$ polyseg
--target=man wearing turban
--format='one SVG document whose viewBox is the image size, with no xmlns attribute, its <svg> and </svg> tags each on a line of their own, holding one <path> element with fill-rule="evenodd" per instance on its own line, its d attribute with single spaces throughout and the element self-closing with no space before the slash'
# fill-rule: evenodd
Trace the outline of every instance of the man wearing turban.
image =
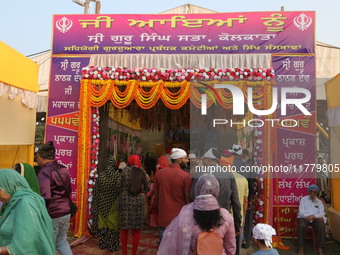
<svg viewBox="0 0 340 255">
<path fill-rule="evenodd" d="M 318 240 L 318 248 L 319 254 L 323 254 L 324 241 L 325 231 L 325 224 L 326 220 L 323 202 L 318 198 L 317 199 L 317 194 L 319 190 L 318 186 L 313 184 L 308 187 L 308 195 L 304 196 L 300 201 L 299 210 L 297 217 L 298 225 L 298 241 L 299 255 L 304 255 L 304 249 L 303 244 L 306 231 L 308 226 L 312 226 L 317 236 Z"/>
<path fill-rule="evenodd" d="M 256 252 L 251 255 L 279 255 L 279 254 L 276 249 L 273 249 L 272 244 L 272 236 L 277 234 L 276 233 L 275 229 L 271 226 L 267 224 L 258 223 L 253 229 L 253 237 L 254 243 L 259 249 L 260 250 Z"/>
<path fill-rule="evenodd" d="M 168 166 L 157 172 L 155 176 L 154 183 L 155 190 L 154 193 L 154 203 L 152 207 L 158 214 L 158 221 L 160 237 L 160 241 L 162 238 L 162 236 L 165 229 L 170 223 L 179 213 L 182 207 L 190 202 L 189 195 L 191 184 L 190 174 L 184 171 L 187 165 L 188 161 L 187 153 L 183 149 L 177 148 L 173 148 L 170 156 L 172 164 Z"/>
</svg>

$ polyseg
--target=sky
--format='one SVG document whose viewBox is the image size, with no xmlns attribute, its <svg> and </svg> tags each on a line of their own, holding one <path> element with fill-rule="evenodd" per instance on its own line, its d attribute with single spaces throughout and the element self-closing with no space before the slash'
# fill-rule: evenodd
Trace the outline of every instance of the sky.
<svg viewBox="0 0 340 255">
<path fill-rule="evenodd" d="M 111 0 L 101 0 L 101 14 L 156 14 L 188 3 L 220 12 L 245 12 L 268 11 L 279 11 L 283 5 L 286 11 L 316 11 L 316 40 L 320 42 L 327 43 L 340 48 L 340 35 L 338 26 L 340 23 L 340 0 L 231 0 L 169 0 L 165 1 L 159 0 L 127 0 L 123 1 Z M 69 0 L 0 0 L 0 41 L 2 41 L 26 56 L 51 49 L 52 35 L 52 16 L 55 14 L 84 14 L 84 8 Z M 94 4 L 91 4 L 90 13 L 94 13 Z"/>
</svg>

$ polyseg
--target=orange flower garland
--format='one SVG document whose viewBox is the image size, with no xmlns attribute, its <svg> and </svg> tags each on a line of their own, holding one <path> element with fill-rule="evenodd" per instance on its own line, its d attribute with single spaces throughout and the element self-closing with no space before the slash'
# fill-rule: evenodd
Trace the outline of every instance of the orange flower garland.
<svg viewBox="0 0 340 255">
<path fill-rule="evenodd" d="M 243 92 L 247 96 L 247 86 L 259 87 L 254 89 L 253 94 L 253 104 L 260 108 L 266 104 L 264 95 L 274 82 L 265 80 L 259 81 L 246 81 L 242 80 L 236 81 L 220 81 L 190 82 L 185 80 L 180 82 L 152 81 L 127 80 L 122 81 L 116 80 L 93 80 L 85 79 L 81 81 L 82 86 L 88 85 L 90 96 L 90 105 L 94 107 L 100 107 L 110 100 L 116 108 L 124 108 L 130 105 L 133 100 L 137 101 L 138 106 L 144 109 L 150 109 L 161 99 L 164 104 L 170 109 L 179 109 L 186 103 L 189 98 L 196 107 L 201 107 L 201 98 L 202 93 L 207 93 L 207 107 L 210 107 L 213 103 L 217 103 L 226 109 L 232 109 L 233 98 L 231 93 L 224 89 L 214 89 L 214 84 L 232 84 L 238 86 Z M 170 90 L 172 88 L 178 88 L 177 92 Z M 245 95 L 245 104 L 248 98 Z"/>
<path fill-rule="evenodd" d="M 91 108 L 90 103 L 91 87 L 86 81 L 81 85 L 80 98 L 80 104 L 81 106 L 79 114 L 78 146 L 78 161 L 77 182 L 77 186 L 76 201 L 78 208 L 78 213 L 76 214 L 75 223 L 74 235 L 77 237 L 81 237 L 83 235 L 88 234 L 87 223 L 87 211 L 88 207 L 87 202 L 87 179 L 89 175 L 90 167 L 90 153 L 91 139 L 88 138 L 91 136 Z"/>
<path fill-rule="evenodd" d="M 135 100 L 141 109 L 149 109 L 155 105 L 160 98 L 166 106 L 171 109 L 178 109 L 182 107 L 190 97 L 190 82 L 186 81 L 178 82 L 166 82 L 162 81 L 152 82 L 146 82 L 134 80 L 126 81 L 102 80 L 91 80 L 85 79 L 81 81 L 81 88 L 86 87 L 89 91 L 89 104 L 94 107 L 99 107 L 105 104 L 109 99 L 116 108 L 125 108 L 130 104 L 132 100 Z M 170 88 L 180 88 L 175 92 L 170 91 Z M 119 89 L 125 86 L 123 91 Z M 143 88 L 150 88 L 148 91 Z"/>
</svg>

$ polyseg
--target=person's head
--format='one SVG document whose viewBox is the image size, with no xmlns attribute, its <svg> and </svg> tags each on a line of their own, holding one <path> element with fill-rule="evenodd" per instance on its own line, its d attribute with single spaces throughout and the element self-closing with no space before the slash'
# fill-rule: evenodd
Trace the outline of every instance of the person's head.
<svg viewBox="0 0 340 255">
<path fill-rule="evenodd" d="M 56 149 L 55 148 L 52 141 L 48 141 L 48 142 L 41 147 L 40 147 L 36 153 L 36 154 L 35 158 L 39 166 L 42 166 L 46 164 L 46 163 L 54 160 L 55 156 Z"/>
<path fill-rule="evenodd" d="M 17 171 L 18 173 L 26 178 L 29 175 L 33 173 L 35 173 L 34 167 L 29 164 L 25 163 L 18 163 L 13 166 L 13 170 Z M 36 174 L 35 175 L 36 177 Z"/>
<path fill-rule="evenodd" d="M 318 157 L 318 163 L 321 164 L 324 162 L 324 161 L 323 157 L 319 156 L 321 157 Z"/>
<path fill-rule="evenodd" d="M 242 147 L 241 145 L 233 144 L 232 148 L 229 150 L 232 154 L 233 156 L 237 157 L 241 157 L 242 155 Z"/>
<path fill-rule="evenodd" d="M 253 239 L 255 244 L 259 249 L 268 248 L 272 248 L 272 236 L 277 234 L 274 228 L 268 224 L 258 223 L 253 229 Z"/>
<path fill-rule="evenodd" d="M 13 170 L 17 171 L 17 172 L 23 176 L 24 176 L 24 165 L 21 163 L 16 163 L 18 164 L 14 165 Z"/>
<path fill-rule="evenodd" d="M 130 166 L 137 166 L 135 167 L 141 168 L 141 159 L 139 155 L 131 155 L 128 159 L 127 161 L 127 165 Z"/>
<path fill-rule="evenodd" d="M 215 176 L 211 174 L 203 174 L 198 180 L 195 186 L 195 195 L 196 197 L 202 195 L 213 195 L 216 199 L 219 195 L 220 189 L 219 183 Z"/>
<path fill-rule="evenodd" d="M 203 164 L 206 166 L 212 165 L 219 164 L 221 156 L 221 153 L 215 148 L 210 148 L 203 156 Z"/>
<path fill-rule="evenodd" d="M 0 201 L 5 202 L 3 203 L 8 203 L 17 191 L 25 189 L 31 190 L 25 178 L 22 176 L 17 172 L 10 169 L 1 169 L 0 172 Z"/>
<path fill-rule="evenodd" d="M 106 162 L 106 167 L 105 165 L 104 171 L 108 172 L 112 172 L 116 170 L 116 160 L 113 156 L 109 156 Z"/>
<path fill-rule="evenodd" d="M 223 152 L 223 156 L 229 158 L 227 157 L 231 157 L 232 156 L 232 152 L 231 154 L 230 150 L 225 149 Z"/>
<path fill-rule="evenodd" d="M 3 203 L 8 203 L 10 200 L 12 196 L 5 191 L 4 189 L 0 188 L 0 201 Z"/>
<path fill-rule="evenodd" d="M 319 191 L 319 187 L 317 185 L 313 184 L 314 185 L 310 185 L 308 188 L 308 192 L 310 197 L 312 201 L 316 201 L 315 200 Z"/>
<path fill-rule="evenodd" d="M 157 162 L 156 169 L 157 170 L 162 169 L 168 166 L 169 165 L 169 161 L 167 157 L 164 155 L 163 155 L 159 157 Z"/>
<path fill-rule="evenodd" d="M 243 149 L 242 152 L 242 159 L 246 162 L 248 162 L 250 159 L 250 154 L 248 149 Z"/>
<path fill-rule="evenodd" d="M 144 181 L 145 175 L 145 174 L 144 170 L 135 166 L 132 166 L 131 169 L 131 178 L 129 182 L 128 190 L 129 194 L 133 195 L 134 196 L 139 195 L 142 190 L 142 185 Z"/>
<path fill-rule="evenodd" d="M 171 161 L 173 164 L 177 164 L 183 169 L 185 169 L 187 167 L 188 159 L 187 153 L 182 149 L 178 148 L 173 148 L 171 151 L 171 156 L 170 154 Z"/>
<path fill-rule="evenodd" d="M 188 156 L 189 162 L 191 166 L 195 166 L 197 163 L 198 159 L 194 153 L 190 153 Z"/>
<path fill-rule="evenodd" d="M 208 174 L 203 174 L 198 180 L 195 189 L 195 193 L 196 197 L 193 203 L 194 218 L 196 222 L 203 231 L 208 231 L 214 227 L 219 226 L 223 223 L 223 219 L 220 213 L 220 207 L 216 198 L 219 194 L 220 189 L 219 187 L 219 183 L 215 176 Z"/>
</svg>

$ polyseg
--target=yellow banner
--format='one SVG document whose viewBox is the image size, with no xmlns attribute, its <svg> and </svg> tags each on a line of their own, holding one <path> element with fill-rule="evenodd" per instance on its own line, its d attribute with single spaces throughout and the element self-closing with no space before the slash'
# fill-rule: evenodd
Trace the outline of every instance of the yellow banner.
<svg viewBox="0 0 340 255">
<path fill-rule="evenodd" d="M 4 43 L 0 41 L 0 82 L 16 87 L 20 89 L 26 90 L 34 92 L 39 92 L 38 77 L 38 69 L 39 65 L 30 59 L 20 53 L 14 49 Z"/>
</svg>

